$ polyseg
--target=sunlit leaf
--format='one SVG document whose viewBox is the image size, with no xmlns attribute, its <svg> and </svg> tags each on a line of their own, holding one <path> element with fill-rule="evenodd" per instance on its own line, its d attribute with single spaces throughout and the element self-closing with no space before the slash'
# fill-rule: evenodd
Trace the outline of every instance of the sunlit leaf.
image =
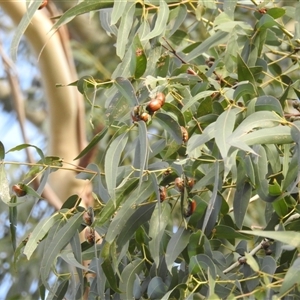
<svg viewBox="0 0 300 300">
<path fill-rule="evenodd" d="M 118 175 L 117 171 L 122 153 L 126 145 L 128 138 L 128 137 L 127 133 L 124 133 L 120 135 L 110 144 L 105 157 L 105 177 L 108 190 L 108 191 L 112 198 L 113 200 L 115 197 L 115 191 L 117 179 L 117 175 Z"/>
<path fill-rule="evenodd" d="M 110 25 L 112 25 L 116 24 L 123 14 L 126 6 L 127 2 L 126 0 L 119 0 L 114 2 L 112 11 L 111 16 L 111 21 Z"/>
<path fill-rule="evenodd" d="M 239 232 L 246 234 L 264 237 L 276 240 L 293 247 L 298 248 L 300 247 L 300 233 L 291 231 L 264 231 L 254 230 L 252 231 L 242 230 Z"/>
<path fill-rule="evenodd" d="M 4 166 L 4 164 L 0 163 L 0 197 L 1 201 L 2 201 L 7 204 L 9 201 L 10 203 L 11 196 L 10 198 L 9 184 L 6 173 Z"/>
<path fill-rule="evenodd" d="M 135 3 L 129 2 L 127 2 L 123 16 L 122 16 L 117 36 L 116 51 L 117 55 L 122 59 L 124 56 L 126 50 L 126 46 L 128 42 L 128 37 L 130 33 L 132 25 L 133 25 L 133 21 L 135 10 Z"/>
<path fill-rule="evenodd" d="M 38 224 L 31 233 L 25 247 L 23 252 L 27 257 L 28 261 L 37 247 L 38 245 L 43 239 L 48 232 L 51 227 L 60 219 L 62 218 L 59 214 L 55 214 L 50 217 L 46 219 L 40 221 Z"/>
<path fill-rule="evenodd" d="M 45 284 L 48 277 L 53 264 L 56 260 L 56 258 L 59 253 L 70 241 L 72 237 L 76 234 L 79 227 L 82 222 L 83 211 L 82 213 L 78 213 L 71 217 L 68 221 L 54 236 L 49 245 L 45 250 L 41 264 L 41 279 Z"/>
<path fill-rule="evenodd" d="M 142 37 L 142 41 L 147 40 L 149 40 L 160 35 L 161 34 L 165 31 L 166 23 L 168 19 L 169 13 L 169 8 L 167 4 L 164 0 L 159 0 L 159 4 L 157 14 L 157 19 L 155 23 L 155 25 L 152 31 L 147 34 L 147 35 Z"/>
</svg>

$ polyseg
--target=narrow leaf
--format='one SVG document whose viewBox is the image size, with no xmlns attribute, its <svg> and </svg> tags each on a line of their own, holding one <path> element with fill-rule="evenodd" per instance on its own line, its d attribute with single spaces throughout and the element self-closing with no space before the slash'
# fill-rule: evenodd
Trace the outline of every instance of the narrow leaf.
<svg viewBox="0 0 300 300">
<path fill-rule="evenodd" d="M 114 82 L 115 85 L 119 91 L 124 97 L 128 102 L 129 106 L 134 106 L 139 104 L 138 100 L 137 99 L 135 91 L 130 81 L 127 79 L 121 77 L 117 77 Z"/>
<path fill-rule="evenodd" d="M 7 204 L 10 202 L 11 196 L 10 198 L 9 183 L 6 174 L 5 168 L 3 163 L 0 163 L 0 197 L 1 201 L 2 201 Z"/>
<path fill-rule="evenodd" d="M 215 123 L 215 140 L 223 159 L 226 157 L 230 147 L 230 144 L 228 144 L 227 140 L 233 130 L 235 122 L 235 119 L 237 111 L 232 109 L 228 109 L 220 115 Z"/>
<path fill-rule="evenodd" d="M 127 265 L 123 270 L 122 274 L 121 275 L 119 288 L 122 292 L 121 299 L 133 299 L 133 287 L 136 276 L 136 273 L 138 276 L 143 269 L 144 267 L 144 260 L 138 258 L 132 262 L 128 264 Z"/>
<path fill-rule="evenodd" d="M 26 256 L 28 260 L 29 260 L 32 254 L 37 247 L 40 242 L 45 236 L 48 232 L 51 227 L 60 219 L 63 217 L 59 214 L 55 214 L 50 217 L 39 222 L 30 235 L 23 252 Z"/>
<path fill-rule="evenodd" d="M 167 4 L 164 0 L 160 0 L 157 14 L 157 17 L 153 30 L 141 39 L 144 41 L 145 40 L 149 40 L 153 38 L 158 36 L 164 32 L 166 28 L 166 24 L 169 16 L 169 8 Z"/>
<path fill-rule="evenodd" d="M 126 6 L 127 1 L 125 0 L 120 0 L 118 1 L 114 1 L 113 7 L 111 15 L 111 20 L 110 25 L 113 25 L 117 23 L 120 18 L 123 14 Z"/>
<path fill-rule="evenodd" d="M 173 266 L 175 261 L 180 254 L 185 248 L 188 244 L 190 236 L 190 232 L 183 227 L 179 227 L 176 233 L 174 233 L 169 242 L 167 247 L 166 254 L 166 264 L 169 271 L 171 272 Z"/>
<path fill-rule="evenodd" d="M 176 142 L 178 145 L 182 144 L 182 134 L 181 129 L 177 121 L 172 117 L 164 113 L 160 113 L 160 112 L 155 114 L 155 120 L 157 120 L 164 130 L 166 130 L 172 137 Z"/>
<path fill-rule="evenodd" d="M 59 253 L 68 243 L 77 231 L 82 222 L 83 211 L 82 213 L 78 213 L 71 217 L 65 225 L 56 233 L 46 249 L 45 250 L 41 264 L 41 278 L 43 283 L 46 284 L 49 275 L 54 262 L 56 261 L 56 258 Z"/>
<path fill-rule="evenodd" d="M 114 200 L 115 196 L 115 191 L 117 179 L 118 172 L 117 172 L 121 156 L 122 153 L 126 145 L 128 138 L 128 136 L 126 132 L 120 135 L 112 142 L 107 150 L 105 158 L 105 175 L 108 191 L 113 200 Z"/>
<path fill-rule="evenodd" d="M 100 132 L 94 136 L 90 143 L 86 146 L 74 160 L 76 160 L 82 157 L 88 153 L 105 135 L 107 133 L 108 127 L 106 127 L 102 129 L 101 132 Z"/>
<path fill-rule="evenodd" d="M 132 27 L 134 22 L 133 20 L 135 11 L 135 3 L 129 2 L 128 1 L 125 8 L 125 12 L 122 17 L 118 32 L 117 39 L 116 48 L 116 52 L 120 59 L 123 59 L 126 50 L 126 46 L 128 42 L 128 38 Z"/>
<path fill-rule="evenodd" d="M 261 231 L 257 230 L 251 231 L 242 230 L 239 232 L 246 234 L 258 236 L 260 237 L 264 237 L 276 240 L 293 247 L 298 248 L 300 247 L 300 233 L 292 231 Z"/>
</svg>

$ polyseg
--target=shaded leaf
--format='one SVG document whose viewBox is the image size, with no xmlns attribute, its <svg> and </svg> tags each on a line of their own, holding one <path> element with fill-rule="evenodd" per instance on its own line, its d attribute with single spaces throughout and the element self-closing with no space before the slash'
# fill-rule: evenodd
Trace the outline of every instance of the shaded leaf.
<svg viewBox="0 0 300 300">
<path fill-rule="evenodd" d="M 167 286 L 163 281 L 161 277 L 156 276 L 154 277 L 153 277 L 149 283 L 147 290 L 147 293 L 151 300 L 152 299 L 159 299 L 164 296 L 167 291 Z"/>
<path fill-rule="evenodd" d="M 0 161 L 4 159 L 5 155 L 5 149 L 3 144 L 0 140 Z"/>
<path fill-rule="evenodd" d="M 182 144 L 182 134 L 181 129 L 177 121 L 172 117 L 164 113 L 156 113 L 155 116 L 155 120 L 157 120 L 164 130 L 166 130 L 172 137 L 175 140 L 177 144 Z"/>
<path fill-rule="evenodd" d="M 17 246 L 16 245 L 16 238 L 17 220 L 17 206 L 10 206 L 9 209 L 9 215 L 10 229 L 12 245 L 14 250 L 16 250 Z M 13 203 L 17 203 L 17 197 L 12 195 L 10 203 L 15 204 Z"/>
<path fill-rule="evenodd" d="M 117 196 L 115 201 L 111 200 L 110 199 L 97 217 L 95 221 L 95 223 L 98 227 L 102 225 L 109 220 L 109 219 L 117 209 L 121 203 L 125 201 L 126 200 L 126 196 L 128 196 L 137 185 L 138 183 L 138 178 L 134 178 L 132 179 L 127 181 L 125 186 L 122 187 L 122 192 L 118 195 Z"/>
<path fill-rule="evenodd" d="M 166 264 L 169 271 L 171 272 L 173 266 L 175 261 L 180 254 L 185 248 L 188 244 L 190 236 L 190 232 L 183 227 L 179 227 L 177 231 L 172 236 L 168 244 L 166 252 Z"/>
<path fill-rule="evenodd" d="M 131 237 L 141 225 L 150 220 L 152 214 L 155 207 L 155 203 L 149 203 L 149 204 L 138 207 L 130 217 L 122 229 L 118 238 L 117 239 L 117 243 L 118 247 L 122 247 L 129 241 Z"/>
<path fill-rule="evenodd" d="M 109 259 L 108 258 L 103 261 L 102 265 L 101 265 L 107 281 L 108 281 L 109 285 L 115 292 L 120 293 L 122 293 L 121 292 L 118 287 L 116 279 L 116 275 L 112 267 L 112 265 Z"/>
<path fill-rule="evenodd" d="M 170 223 L 171 215 L 171 208 L 169 204 L 165 202 L 162 203 L 157 205 L 151 217 L 149 227 L 149 236 L 151 239 L 149 242 L 149 249 L 152 257 L 157 267 L 159 264 L 160 256 L 162 252 L 162 247 L 161 241 L 165 232 L 166 226 Z M 159 206 L 160 204 L 160 208 L 159 210 Z"/>
<path fill-rule="evenodd" d="M 124 299 L 132 299 L 133 297 L 133 287 L 136 276 L 136 274 L 139 275 L 139 273 L 143 270 L 144 264 L 144 260 L 138 258 L 130 263 L 124 268 L 122 273 L 121 274 L 119 288 L 122 292 L 121 298 Z"/>
<path fill-rule="evenodd" d="M 99 133 L 95 135 L 91 141 L 80 153 L 74 160 L 76 160 L 82 157 L 88 153 L 105 135 L 107 133 L 108 127 L 104 127 Z"/>
</svg>

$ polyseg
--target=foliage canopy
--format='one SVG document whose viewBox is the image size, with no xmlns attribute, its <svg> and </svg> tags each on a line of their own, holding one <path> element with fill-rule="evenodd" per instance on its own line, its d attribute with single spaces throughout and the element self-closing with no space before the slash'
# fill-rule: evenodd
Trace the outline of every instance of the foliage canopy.
<svg viewBox="0 0 300 300">
<path fill-rule="evenodd" d="M 298 274 L 300 239 L 299 206 L 300 130 L 298 97 L 300 93 L 299 68 L 299 5 L 278 7 L 276 3 L 268 1 L 258 4 L 253 1 L 226 1 L 222 4 L 206 0 L 176 2 L 171 0 L 127 1 L 110 1 L 88 0 L 79 3 L 64 13 L 54 26 L 54 30 L 81 14 L 99 10 L 101 24 L 108 35 L 116 37 L 116 53 L 121 61 L 110 78 L 103 80 L 91 75 L 83 77 L 71 85 L 75 85 L 91 107 L 91 125 L 96 111 L 102 111 L 106 126 L 75 159 L 80 158 L 100 142 L 104 150 L 97 161 L 78 174 L 78 178 L 91 180 L 96 206 L 85 210 L 79 206 L 81 200 L 75 195 L 66 200 L 61 210 L 42 220 L 25 239 L 17 245 L 15 230 L 17 211 L 21 208 L 24 197 L 10 196 L 3 163 L 0 166 L 1 199 L 9 206 L 12 242 L 15 247 L 14 261 L 17 265 L 19 257 L 24 254 L 30 261 L 36 251 L 40 249 L 40 296 L 44 297 L 45 290 L 49 291 L 48 299 L 80 299 L 89 284 L 89 299 L 236 299 L 248 296 L 258 299 L 290 297 L 299 297 L 300 278 Z M 50 173 L 62 167 L 60 158 L 46 156 L 37 148 L 41 161 L 30 170 L 30 175 L 43 173 L 40 190 L 34 191 L 27 183 L 19 186 L 29 196 L 38 198 Z M 87 226 L 86 242 L 80 242 L 79 234 Z M 5 149 L 0 147 L 0 157 L 5 163 Z M 21 145 L 9 151 L 16 151 L 31 145 Z M 160 94 L 166 95 L 164 101 L 156 101 Z M 91 260 L 88 267 L 83 265 L 83 260 Z"/>
</svg>

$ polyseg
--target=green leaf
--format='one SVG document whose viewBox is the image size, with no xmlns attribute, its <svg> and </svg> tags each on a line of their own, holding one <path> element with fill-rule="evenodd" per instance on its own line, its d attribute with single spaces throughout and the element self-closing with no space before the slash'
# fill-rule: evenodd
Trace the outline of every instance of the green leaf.
<svg viewBox="0 0 300 300">
<path fill-rule="evenodd" d="M 0 140 L 0 161 L 3 160 L 4 160 L 5 156 L 5 148 L 2 142 Z"/>
<path fill-rule="evenodd" d="M 113 7 L 114 1 L 112 0 L 108 0 L 99 2 L 99 0 L 90 0 L 88 1 L 84 1 L 79 3 L 65 12 L 54 25 L 52 29 L 54 31 L 58 29 L 61 26 L 69 22 L 75 17 L 78 15 L 90 12 L 95 10 L 99 10 L 105 8 L 109 8 Z"/>
<path fill-rule="evenodd" d="M 172 117 L 167 114 L 158 112 L 158 113 L 155 114 L 155 118 L 162 127 L 165 130 L 169 133 L 176 142 L 178 145 L 182 144 L 182 134 L 181 129 L 177 121 Z"/>
<path fill-rule="evenodd" d="M 105 135 L 107 133 L 108 127 L 104 127 L 99 133 L 95 135 L 91 141 L 80 153 L 74 160 L 76 160 L 82 157 L 88 153 L 91 149 L 97 145 L 97 144 Z"/>
<path fill-rule="evenodd" d="M 187 13 L 187 7 L 183 4 L 181 4 L 174 9 L 170 11 L 170 19 L 173 13 L 175 17 L 174 24 L 172 24 L 172 27 L 171 27 L 169 32 L 167 32 L 167 36 L 170 37 L 175 33 L 186 19 Z"/>
<path fill-rule="evenodd" d="M 105 177 L 108 191 L 114 202 L 115 198 L 115 191 L 117 180 L 118 172 L 117 172 L 121 156 L 122 153 L 126 145 L 128 139 L 128 135 L 127 132 L 125 132 L 114 139 L 107 150 L 105 157 Z"/>
<path fill-rule="evenodd" d="M 267 10 L 267 14 L 274 18 L 275 19 L 279 18 L 285 15 L 286 11 L 286 9 L 279 7 L 272 7 Z"/>
<path fill-rule="evenodd" d="M 133 189 L 135 189 L 138 183 L 138 178 L 131 178 L 133 179 L 127 181 L 125 186 L 122 187 L 122 192 L 117 196 L 115 201 L 111 200 L 109 200 L 103 209 L 97 217 L 95 221 L 95 225 L 100 227 L 101 226 L 106 223 L 109 219 L 114 213 L 120 205 L 123 202 L 127 199 L 126 196 L 127 196 L 131 193 Z"/>
<path fill-rule="evenodd" d="M 185 248 L 188 244 L 190 236 L 190 232 L 183 227 L 179 227 L 177 231 L 172 236 L 168 244 L 166 252 L 166 264 L 169 271 L 170 273 L 171 271 L 175 261 L 180 254 Z"/>
<path fill-rule="evenodd" d="M 209 274 L 213 277 L 212 278 L 216 279 L 216 268 L 214 263 L 210 257 L 204 254 L 198 254 L 200 255 L 193 256 L 190 261 L 189 266 L 189 272 L 192 274 L 203 273 L 203 271 L 207 271 L 204 273 Z"/>
<path fill-rule="evenodd" d="M 149 203 L 149 204 L 138 207 L 130 217 L 122 229 L 118 238 L 117 239 L 117 244 L 120 249 L 127 243 L 138 228 L 146 222 L 150 220 L 152 214 L 155 207 L 155 203 Z"/>
<path fill-rule="evenodd" d="M 242 228 L 243 223 L 244 219 L 248 206 L 252 191 L 251 185 L 247 182 L 245 177 L 241 176 L 238 172 L 238 176 L 237 187 L 234 195 L 233 206 L 234 217 L 236 224 L 237 228 Z"/>
<path fill-rule="evenodd" d="M 106 235 L 105 240 L 111 244 L 114 240 L 121 232 L 124 229 L 125 225 L 131 223 L 127 220 L 134 214 L 135 210 L 135 205 L 138 205 L 150 197 L 151 194 L 153 194 L 153 189 L 151 181 L 147 181 L 142 183 L 139 189 L 135 189 L 130 195 L 130 196 L 124 203 L 116 215 L 113 219 L 109 227 Z"/>
<path fill-rule="evenodd" d="M 204 40 L 201 44 L 192 50 L 189 54 L 185 56 L 184 60 L 187 62 L 189 62 L 207 52 L 211 48 L 226 42 L 228 34 L 229 33 L 220 30 L 215 33 L 208 38 Z"/>
<path fill-rule="evenodd" d="M 152 257 L 157 267 L 159 264 L 160 256 L 162 253 L 162 246 L 161 242 L 164 234 L 166 226 L 170 223 L 171 217 L 171 208 L 169 204 L 169 203 L 164 202 L 162 203 L 157 205 L 151 217 L 149 227 L 149 236 L 151 239 L 149 242 L 149 249 Z"/>
<path fill-rule="evenodd" d="M 7 204 L 9 203 L 11 199 L 10 195 L 9 184 L 6 174 L 5 168 L 3 163 L 0 163 L 0 197 L 1 201 L 2 201 Z"/>
<path fill-rule="evenodd" d="M 264 231 L 254 230 L 252 231 L 242 230 L 239 232 L 246 234 L 253 235 L 261 237 L 264 237 L 276 240 L 293 247 L 298 248 L 300 247 L 300 233 L 292 231 Z"/>
<path fill-rule="evenodd" d="M 248 254 L 250 253 L 245 252 L 246 262 L 251 268 L 254 272 L 259 272 L 259 268 L 258 264 L 252 255 Z"/>
<path fill-rule="evenodd" d="M 228 137 L 231 135 L 234 127 L 236 115 L 238 111 L 233 109 L 229 109 L 222 113 L 219 117 L 215 123 L 215 141 L 218 147 L 223 159 L 226 157 L 229 150 L 230 146 L 227 142 Z"/>
<path fill-rule="evenodd" d="M 238 80 L 241 81 L 248 81 L 253 84 L 254 89 L 256 85 L 255 79 L 253 75 L 248 66 L 243 59 L 239 53 L 237 56 L 237 68 Z"/>
<path fill-rule="evenodd" d="M 141 77 L 145 72 L 147 67 L 147 58 L 145 54 L 145 51 L 141 42 L 138 35 L 136 35 L 133 40 L 132 45 L 132 64 L 133 62 L 135 72 L 134 73 L 134 78 L 137 79 Z"/>
<path fill-rule="evenodd" d="M 121 298 L 124 299 L 133 299 L 133 288 L 134 282 L 136 277 L 135 274 L 139 275 L 139 273 L 143 270 L 144 266 L 144 260 L 138 258 L 138 259 L 135 260 L 129 263 L 123 270 L 120 280 L 119 288 L 122 292 Z"/>
<path fill-rule="evenodd" d="M 30 24 L 35 13 L 36 12 L 43 1 L 44 0 L 36 0 L 38 1 L 31 2 L 26 12 L 23 16 L 20 22 L 14 35 L 12 40 L 10 49 L 11 53 L 11 56 L 14 62 L 17 60 L 17 53 L 21 39 L 23 36 L 27 28 Z"/>
<path fill-rule="evenodd" d="M 17 151 L 19 151 L 29 147 L 32 147 L 36 149 L 38 153 L 42 160 L 45 158 L 43 153 L 41 149 L 34 145 L 28 144 L 21 144 L 7 151 L 7 153 Z"/>
<path fill-rule="evenodd" d="M 132 106 L 139 105 L 139 103 L 137 99 L 135 91 L 130 81 L 127 79 L 121 77 L 117 77 L 114 82 L 115 85 L 119 91 L 124 97 L 128 101 L 128 105 L 132 107 Z"/>
<path fill-rule="evenodd" d="M 120 0 L 118 1 L 114 1 L 113 7 L 111 15 L 111 20 L 110 25 L 113 25 L 117 23 L 118 21 L 122 16 L 125 10 L 127 2 L 127 0 Z"/>
<path fill-rule="evenodd" d="M 146 125 L 144 121 L 139 121 L 138 124 L 139 131 L 139 135 L 138 138 L 140 154 L 138 158 L 137 159 L 139 162 L 139 171 L 140 183 L 142 182 L 144 171 L 147 167 L 147 165 L 149 158 L 149 147 L 148 134 Z"/>
<path fill-rule="evenodd" d="M 234 14 L 237 2 L 237 0 L 233 0 L 229 1 L 225 1 L 223 5 L 223 9 L 226 14 L 230 19 L 234 20 Z"/>
<path fill-rule="evenodd" d="M 283 297 L 287 294 L 285 293 L 294 286 L 299 285 L 300 281 L 300 257 L 298 257 L 293 263 L 288 270 L 285 276 L 279 291 L 278 297 Z"/>
<path fill-rule="evenodd" d="M 158 36 L 164 32 L 166 28 L 166 24 L 169 16 L 169 8 L 167 4 L 164 0 L 160 0 L 159 3 L 157 14 L 157 17 L 153 30 L 149 32 L 146 36 L 143 36 L 141 40 L 143 41 L 152 39 L 153 38 Z"/>
<path fill-rule="evenodd" d="M 239 85 L 237 87 L 234 92 L 233 98 L 237 101 L 238 100 L 243 97 L 244 101 L 247 99 L 245 96 L 249 96 L 251 99 L 258 95 L 255 89 L 253 84 L 250 82 L 246 81 Z"/>
<path fill-rule="evenodd" d="M 275 126 L 277 127 L 270 128 L 266 128 L 255 131 L 249 133 L 243 137 L 241 137 L 240 141 L 244 142 L 249 146 L 257 144 L 288 144 L 292 142 L 293 140 L 291 136 L 291 128 L 287 126 Z"/>
<path fill-rule="evenodd" d="M 123 59 L 126 50 L 126 46 L 128 42 L 131 29 L 134 22 L 135 7 L 135 3 L 130 2 L 126 2 L 125 12 L 122 17 L 121 20 L 117 36 L 116 49 L 116 54 L 121 58 L 119 59 Z"/>
<path fill-rule="evenodd" d="M 166 102 L 163 106 L 163 109 L 166 113 L 171 114 L 176 117 L 177 121 L 178 121 L 179 125 L 185 127 L 186 125 L 185 118 L 182 112 L 178 107 L 171 103 Z"/>
<path fill-rule="evenodd" d="M 186 103 L 185 104 L 182 109 L 182 113 L 183 113 L 189 109 L 189 108 L 200 100 L 212 95 L 213 94 L 217 91 L 207 90 L 209 91 L 203 91 L 199 93 L 198 93 L 193 97 Z"/>
<path fill-rule="evenodd" d="M 31 233 L 25 247 L 23 252 L 26 256 L 28 260 L 32 257 L 31 256 L 37 247 L 39 243 L 43 240 L 46 235 L 51 227 L 61 219 L 62 217 L 61 215 L 56 213 L 50 217 L 39 222 Z"/>
<path fill-rule="evenodd" d="M 235 239 L 250 240 L 251 238 L 252 237 L 248 237 L 235 230 L 231 227 L 223 225 L 218 225 L 215 227 L 215 231 L 214 235 L 218 238 L 223 239 Z"/>
<path fill-rule="evenodd" d="M 78 262 L 78 261 L 75 257 L 73 252 L 70 250 L 64 250 L 59 254 L 59 258 L 60 257 L 71 266 L 73 266 L 77 268 L 77 269 L 81 269 L 87 271 L 93 272 L 92 270 Z"/>
<path fill-rule="evenodd" d="M 154 277 L 153 277 L 149 283 L 147 290 L 147 294 L 150 298 L 151 299 L 160 299 L 164 296 L 168 289 L 167 285 L 163 282 L 162 278 L 156 276 Z"/>
<path fill-rule="evenodd" d="M 273 111 L 277 113 L 281 116 L 283 116 L 283 110 L 279 100 L 272 96 L 261 96 L 257 98 L 255 105 L 256 111 Z"/>
<path fill-rule="evenodd" d="M 289 210 L 284 198 L 282 198 L 276 201 L 272 202 L 272 205 L 275 211 L 280 218 L 283 218 L 288 214 Z"/>
<path fill-rule="evenodd" d="M 260 19 L 257 25 L 257 28 L 260 30 L 264 30 L 268 28 L 270 28 L 274 26 L 278 27 L 279 25 L 272 17 L 272 16 L 268 14 L 264 14 Z"/>
<path fill-rule="evenodd" d="M 54 236 L 45 250 L 41 264 L 40 271 L 41 269 L 41 278 L 42 282 L 46 285 L 47 283 L 47 279 L 49 275 L 54 262 L 56 261 L 56 258 L 61 250 L 68 244 L 73 236 L 78 233 L 78 229 L 82 222 L 82 217 L 84 212 L 75 214 L 71 217 L 63 227 L 59 229 L 59 230 Z"/>
<path fill-rule="evenodd" d="M 104 260 L 101 266 L 102 266 L 103 271 L 108 282 L 110 287 L 117 293 L 121 293 L 121 291 L 118 287 L 116 277 L 116 275 L 112 267 L 112 264 L 108 257 L 107 259 Z"/>
<path fill-rule="evenodd" d="M 10 206 L 9 209 L 9 214 L 10 230 L 12 243 L 14 251 L 15 251 L 17 247 L 16 244 L 16 238 L 17 220 L 17 206 Z M 17 203 L 17 197 L 12 195 L 10 203 L 15 204 L 13 203 Z"/>
</svg>

